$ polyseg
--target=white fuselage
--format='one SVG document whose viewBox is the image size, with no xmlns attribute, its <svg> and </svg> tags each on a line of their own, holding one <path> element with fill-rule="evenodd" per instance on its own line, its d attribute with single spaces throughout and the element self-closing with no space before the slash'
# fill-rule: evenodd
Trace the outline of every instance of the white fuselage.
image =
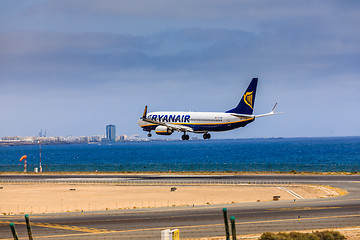
<svg viewBox="0 0 360 240">
<path fill-rule="evenodd" d="M 216 131 L 225 131 L 234 129 L 240 127 L 244 126 L 249 123 L 253 121 L 253 118 L 242 118 L 237 116 L 233 116 L 231 113 L 215 112 L 152 112 L 147 114 L 146 118 L 158 122 L 174 124 L 186 126 L 193 128 L 195 133 L 202 133 Z M 158 125 L 144 121 L 140 119 L 137 124 L 145 130 L 154 130 Z"/>
</svg>

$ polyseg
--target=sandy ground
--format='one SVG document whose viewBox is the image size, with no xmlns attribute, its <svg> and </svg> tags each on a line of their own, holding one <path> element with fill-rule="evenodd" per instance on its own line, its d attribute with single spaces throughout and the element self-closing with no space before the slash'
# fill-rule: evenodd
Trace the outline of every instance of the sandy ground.
<svg viewBox="0 0 360 240">
<path fill-rule="evenodd" d="M 296 198 L 285 190 L 290 190 L 305 198 L 316 198 L 337 195 L 337 191 L 327 187 L 302 185 L 294 186 L 283 186 L 287 189 L 281 189 L 276 186 L 243 185 L 231 186 L 177 186 L 177 191 L 171 191 L 171 186 L 123 186 L 107 184 L 58 184 L 41 183 L 39 184 L 1 184 L 0 195 L 0 214 L 5 215 L 15 214 L 83 211 L 106 210 L 136 208 L 203 205 L 246 202 L 267 201 L 272 201 L 274 195 L 280 196 L 280 200 L 291 200 Z"/>
</svg>

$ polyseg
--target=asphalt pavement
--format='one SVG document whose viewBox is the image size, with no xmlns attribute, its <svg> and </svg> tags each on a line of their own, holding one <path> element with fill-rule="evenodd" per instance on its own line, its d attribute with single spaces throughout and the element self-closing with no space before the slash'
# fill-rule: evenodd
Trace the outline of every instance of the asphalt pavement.
<svg viewBox="0 0 360 240">
<path fill-rule="evenodd" d="M 296 201 L 281 201 L 261 202 L 221 205 L 174 207 L 145 209 L 136 209 L 77 213 L 46 214 L 32 215 L 33 232 L 37 239 L 47 238 L 56 239 L 160 239 L 160 231 L 164 229 L 180 229 L 181 239 L 201 237 L 225 236 L 225 231 L 222 210 L 225 206 L 228 210 L 228 216 L 235 216 L 237 234 L 260 234 L 267 231 L 283 231 L 360 226 L 360 175 L 224 175 L 207 176 L 147 175 L 123 175 L 119 174 L 113 175 L 25 175 L 0 175 L 0 183 L 4 181 L 65 181 L 84 182 L 93 180 L 106 182 L 110 181 L 154 182 L 175 183 L 184 184 L 188 182 L 226 183 L 237 182 L 255 182 L 259 184 L 263 182 L 269 182 L 278 184 L 287 183 L 319 184 L 342 188 L 350 192 L 346 196 L 316 199 L 296 199 Z M 0 239 L 12 239 L 9 224 L 14 221 L 20 237 L 27 237 L 24 216 L 0 216 Z"/>
</svg>

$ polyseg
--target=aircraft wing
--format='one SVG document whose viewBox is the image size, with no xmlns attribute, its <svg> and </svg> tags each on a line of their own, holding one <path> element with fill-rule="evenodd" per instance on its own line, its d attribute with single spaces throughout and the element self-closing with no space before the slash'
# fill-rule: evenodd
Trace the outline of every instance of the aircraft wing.
<svg viewBox="0 0 360 240">
<path fill-rule="evenodd" d="M 141 119 L 146 122 L 163 126 L 167 126 L 166 127 L 175 131 L 184 132 L 192 132 L 194 131 L 193 128 L 187 126 L 174 124 L 170 123 L 167 123 L 153 120 L 149 119 L 146 117 L 147 113 L 147 106 L 146 106 L 142 117 Z"/>
<path fill-rule="evenodd" d="M 182 125 L 178 125 L 169 123 L 165 123 L 165 127 L 166 125 L 167 127 L 176 131 L 183 132 L 192 132 L 194 131 L 193 128 L 186 126 Z"/>
</svg>

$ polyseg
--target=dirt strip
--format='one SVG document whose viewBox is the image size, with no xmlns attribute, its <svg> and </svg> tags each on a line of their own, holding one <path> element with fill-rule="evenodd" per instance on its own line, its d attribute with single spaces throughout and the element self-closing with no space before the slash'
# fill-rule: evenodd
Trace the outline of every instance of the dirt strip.
<svg viewBox="0 0 360 240">
<path fill-rule="evenodd" d="M 207 185 L 191 186 L 184 185 L 176 186 L 140 186 L 108 184 L 77 184 L 55 183 L 40 183 L 38 184 L 1 184 L 0 195 L 0 214 L 3 215 L 43 213 L 68 212 L 143 208 L 203 205 L 239 203 L 244 202 L 255 202 L 272 201 L 274 196 L 280 196 L 280 200 L 291 200 L 295 199 L 299 196 L 304 199 L 330 197 L 347 194 L 338 189 L 322 186 L 300 185 L 286 185 L 281 188 L 277 185 L 233 185 L 211 186 Z"/>
</svg>

